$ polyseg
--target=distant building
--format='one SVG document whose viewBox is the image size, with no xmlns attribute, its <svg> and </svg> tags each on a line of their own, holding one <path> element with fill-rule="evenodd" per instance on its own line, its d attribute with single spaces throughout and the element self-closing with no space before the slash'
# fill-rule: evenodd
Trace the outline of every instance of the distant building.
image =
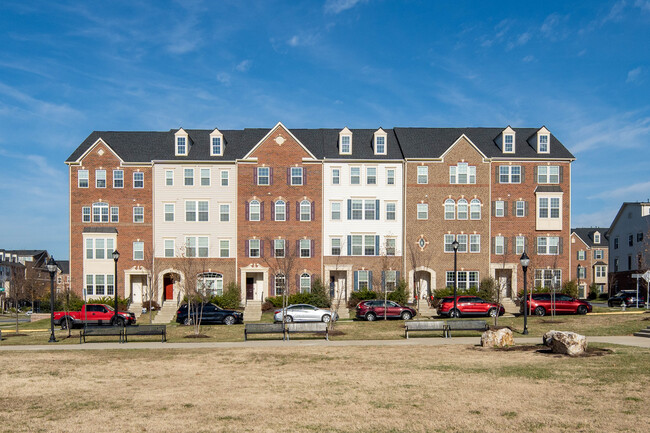
<svg viewBox="0 0 650 433">
<path fill-rule="evenodd" d="M 573 228 L 571 235 L 571 242 L 572 258 L 576 261 L 574 267 L 576 279 L 578 283 L 578 294 L 580 298 L 586 298 L 589 294 L 591 285 L 595 284 L 597 293 L 607 293 L 607 288 L 609 251 L 608 236 L 608 228 Z"/>
<path fill-rule="evenodd" d="M 650 202 L 624 202 L 611 225 L 609 232 L 609 270 L 610 294 L 625 289 L 636 289 L 636 279 L 632 278 L 633 274 L 642 273 L 650 268 L 650 210 Z"/>
<path fill-rule="evenodd" d="M 56 262 L 59 268 L 57 272 L 56 281 L 56 291 L 59 293 L 65 292 L 66 290 L 70 288 L 70 280 L 69 261 L 57 260 Z"/>
</svg>

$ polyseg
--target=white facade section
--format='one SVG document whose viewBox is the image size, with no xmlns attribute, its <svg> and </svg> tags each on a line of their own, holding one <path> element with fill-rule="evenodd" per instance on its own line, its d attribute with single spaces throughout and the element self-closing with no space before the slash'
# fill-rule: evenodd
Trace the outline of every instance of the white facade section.
<svg viewBox="0 0 650 433">
<path fill-rule="evenodd" d="M 385 255 L 387 244 L 391 250 L 394 240 L 395 256 L 401 256 L 403 215 L 403 166 L 401 162 L 347 162 L 325 162 L 323 186 L 324 190 L 323 217 L 324 236 L 323 243 L 323 256 L 333 256 L 332 248 L 342 256 L 366 256 L 367 236 L 378 236 L 379 252 L 375 247 L 374 256 Z M 354 254 L 348 242 L 349 236 L 362 235 L 364 244 L 361 254 Z M 362 207 L 360 218 L 358 206 L 361 202 Z"/>
<path fill-rule="evenodd" d="M 192 251 L 197 257 L 205 251 L 205 238 L 207 237 L 208 258 L 225 258 L 220 247 L 220 241 L 229 241 L 228 257 L 232 258 L 236 256 L 236 164 L 198 163 L 176 164 L 156 163 L 153 168 L 154 184 L 154 249 L 156 258 L 170 257 L 170 246 L 173 240 L 173 257 L 179 257 L 188 253 L 186 243 L 191 238 Z M 227 216 L 223 211 L 228 208 Z M 228 172 L 227 179 L 223 172 Z M 188 180 L 192 173 L 192 181 Z"/>
<path fill-rule="evenodd" d="M 608 232 L 609 242 L 609 272 L 640 271 L 645 271 L 650 264 L 650 257 L 648 253 L 650 242 L 650 203 L 624 203 Z"/>
</svg>

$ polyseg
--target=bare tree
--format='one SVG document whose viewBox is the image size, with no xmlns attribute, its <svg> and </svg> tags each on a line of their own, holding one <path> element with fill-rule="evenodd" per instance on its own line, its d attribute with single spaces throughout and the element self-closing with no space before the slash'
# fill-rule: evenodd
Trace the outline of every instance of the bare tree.
<svg viewBox="0 0 650 433">
<path fill-rule="evenodd" d="M 388 289 L 388 285 L 386 279 L 388 272 L 396 272 L 399 268 L 399 259 L 395 255 L 395 251 L 392 251 L 393 254 L 389 255 L 388 246 L 386 242 L 380 251 L 380 264 L 381 272 L 379 276 L 379 286 L 383 292 L 384 304 L 384 320 L 387 320 L 387 311 L 386 304 L 389 290 Z M 395 285 L 391 291 L 394 290 L 399 282 L 396 277 L 394 285 Z"/>
<path fill-rule="evenodd" d="M 158 275 L 159 271 L 155 257 L 154 245 L 150 245 L 144 252 L 144 265 L 147 281 L 147 288 L 144 294 L 149 305 L 148 312 L 149 310 L 149 323 L 152 324 L 152 306 L 154 297 L 157 297 L 158 293 L 159 276 Z"/>
<path fill-rule="evenodd" d="M 286 320 L 286 310 L 288 306 L 288 301 L 291 290 L 291 283 L 299 252 L 297 247 L 291 248 L 288 239 L 276 239 L 266 238 L 265 241 L 270 245 L 270 254 L 266 254 L 262 255 L 262 259 L 269 269 L 269 279 L 272 279 L 273 285 L 276 289 L 277 296 L 277 289 L 276 282 L 280 284 L 282 299 L 282 314 L 283 324 Z M 282 242 L 278 242 L 277 249 L 275 240 Z M 282 276 L 284 280 L 282 284 Z"/>
<path fill-rule="evenodd" d="M 341 305 L 343 298 L 347 291 L 347 287 L 338 287 L 338 292 L 334 292 L 334 297 L 330 296 L 331 298 L 331 309 L 334 314 L 338 314 L 338 311 Z M 334 265 L 334 272 L 338 273 L 342 255 L 339 253 L 336 257 Z M 336 320 L 331 320 L 329 324 L 329 331 L 333 330 Z M 344 242 L 340 246 L 340 251 L 343 251 L 345 247 Z M 347 304 L 345 307 L 347 308 Z M 331 276 L 331 270 L 330 273 Z"/>
<path fill-rule="evenodd" d="M 407 241 L 408 253 L 408 257 L 410 261 L 410 265 L 414 272 L 413 275 L 413 284 L 414 296 L 416 299 L 416 309 L 419 314 L 420 306 L 421 288 L 420 283 L 417 277 L 417 269 L 420 267 L 425 267 L 429 268 L 432 257 L 432 248 L 427 248 L 427 244 L 423 249 L 419 246 L 417 241 Z M 430 280 L 427 296 L 430 300 L 432 282 Z"/>
<path fill-rule="evenodd" d="M 14 308 L 16 323 L 16 333 L 20 332 L 19 331 L 19 301 L 24 297 L 26 284 L 25 268 L 19 267 L 11 268 L 11 278 L 10 297 L 12 300 Z"/>
<path fill-rule="evenodd" d="M 202 275 L 208 271 L 207 262 L 207 258 L 195 257 L 198 250 L 188 252 L 189 248 L 183 247 L 180 252 L 180 260 L 177 261 L 179 270 L 183 275 L 180 282 L 181 287 L 187 298 L 188 314 L 185 325 L 193 325 L 195 335 L 199 335 L 200 333 L 204 304 L 209 300 L 211 293 Z"/>
<path fill-rule="evenodd" d="M 28 267 L 26 270 L 26 276 L 24 282 L 24 292 L 30 301 L 31 307 L 31 311 L 34 312 L 34 300 L 39 298 L 45 293 L 46 289 L 46 282 L 41 278 L 41 274 L 38 269 L 32 268 L 31 271 Z"/>
</svg>

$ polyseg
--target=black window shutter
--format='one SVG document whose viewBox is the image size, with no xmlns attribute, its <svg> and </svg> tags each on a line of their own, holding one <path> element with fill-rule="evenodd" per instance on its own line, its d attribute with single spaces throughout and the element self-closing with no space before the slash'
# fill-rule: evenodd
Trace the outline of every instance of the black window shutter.
<svg viewBox="0 0 650 433">
<path fill-rule="evenodd" d="M 249 221 L 249 202 L 247 201 L 245 201 L 245 220 L 248 221 Z"/>
<path fill-rule="evenodd" d="M 271 221 L 274 221 L 275 219 L 275 202 L 271 202 Z"/>
<path fill-rule="evenodd" d="M 303 167 L 303 171 L 302 169 L 303 175 L 303 185 L 305 185 L 308 183 L 306 182 L 307 176 L 307 172 L 306 167 Z"/>
<path fill-rule="evenodd" d="M 300 221 L 300 202 L 296 202 L 296 221 Z"/>
<path fill-rule="evenodd" d="M 347 219 L 350 220 L 351 220 L 351 199 L 348 199 L 347 202 Z"/>
<path fill-rule="evenodd" d="M 313 200 L 311 203 L 311 221 L 314 221 L 315 213 L 315 203 Z"/>
<path fill-rule="evenodd" d="M 538 166 L 535 166 L 534 169 L 534 180 L 537 184 L 538 180 Z"/>
<path fill-rule="evenodd" d="M 564 167 L 562 166 L 560 166 L 559 169 L 559 183 L 563 183 L 563 171 Z"/>
<path fill-rule="evenodd" d="M 253 167 L 253 184 L 256 185 L 257 185 L 257 167 Z"/>
<path fill-rule="evenodd" d="M 263 221 L 264 219 L 264 203 L 262 200 L 260 203 L 260 221 Z"/>
<path fill-rule="evenodd" d="M 291 168 L 287 168 L 287 185 L 290 185 L 291 183 Z"/>
<path fill-rule="evenodd" d="M 521 183 L 524 183 L 525 181 L 525 167 L 523 166 L 521 166 Z"/>
<path fill-rule="evenodd" d="M 260 240 L 260 254 L 259 252 L 260 257 L 264 257 L 264 241 L 262 240 Z"/>
<path fill-rule="evenodd" d="M 508 206 L 507 201 L 504 201 L 504 217 L 507 217 L 508 215 Z"/>
<path fill-rule="evenodd" d="M 290 203 L 289 201 L 285 201 L 285 215 L 286 221 L 289 221 L 290 219 Z"/>
<path fill-rule="evenodd" d="M 245 240 L 245 257 L 249 257 L 249 240 Z"/>
<path fill-rule="evenodd" d="M 269 184 L 272 185 L 273 185 L 273 169 L 271 166 L 269 169 Z"/>
</svg>

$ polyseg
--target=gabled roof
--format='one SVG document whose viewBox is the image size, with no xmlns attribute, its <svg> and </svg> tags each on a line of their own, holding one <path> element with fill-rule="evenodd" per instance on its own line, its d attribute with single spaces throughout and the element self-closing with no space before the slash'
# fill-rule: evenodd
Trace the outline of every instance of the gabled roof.
<svg viewBox="0 0 650 433">
<path fill-rule="evenodd" d="M 640 207 L 644 205 L 650 205 L 650 201 L 648 202 L 624 202 L 621 206 L 614 219 L 610 225 L 610 227 L 609 231 L 612 232 L 617 224 L 624 210 L 627 206 L 638 206 Z"/>
<path fill-rule="evenodd" d="M 373 148 L 373 136 L 377 129 L 350 129 L 353 135 L 352 155 L 339 155 L 339 129 L 286 129 L 291 133 L 318 159 L 394 160 L 408 158 L 417 158 L 438 159 L 464 134 L 487 158 L 526 159 L 562 159 L 573 160 L 574 156 L 552 135 L 550 140 L 551 150 L 549 154 L 540 154 L 525 140 L 537 132 L 538 128 L 513 128 L 516 132 L 515 153 L 504 154 L 498 146 L 496 142 L 504 128 L 407 128 L 398 127 L 391 129 L 383 129 L 387 134 L 387 155 L 375 155 Z M 100 138 L 124 161 L 130 163 L 150 163 L 154 161 L 234 161 L 242 158 L 254 148 L 273 128 L 246 128 L 242 130 L 219 130 L 223 135 L 225 150 L 223 156 L 210 156 L 210 135 L 214 129 L 206 130 L 184 129 L 192 143 L 187 156 L 175 156 L 174 135 L 179 129 L 159 132 L 127 131 L 93 131 L 69 157 L 65 163 L 75 163 Z"/>
<path fill-rule="evenodd" d="M 62 274 L 69 274 L 69 261 L 65 260 L 57 260 L 56 263 L 61 271 Z"/>
<path fill-rule="evenodd" d="M 588 247 L 593 248 L 599 247 L 602 248 L 608 248 L 608 234 L 609 228 L 602 227 L 604 228 L 590 227 L 592 228 L 574 228 L 570 231 L 576 234 Z M 593 236 L 595 232 L 599 232 L 601 235 L 601 242 L 598 244 L 594 242 L 594 236 Z"/>
</svg>

